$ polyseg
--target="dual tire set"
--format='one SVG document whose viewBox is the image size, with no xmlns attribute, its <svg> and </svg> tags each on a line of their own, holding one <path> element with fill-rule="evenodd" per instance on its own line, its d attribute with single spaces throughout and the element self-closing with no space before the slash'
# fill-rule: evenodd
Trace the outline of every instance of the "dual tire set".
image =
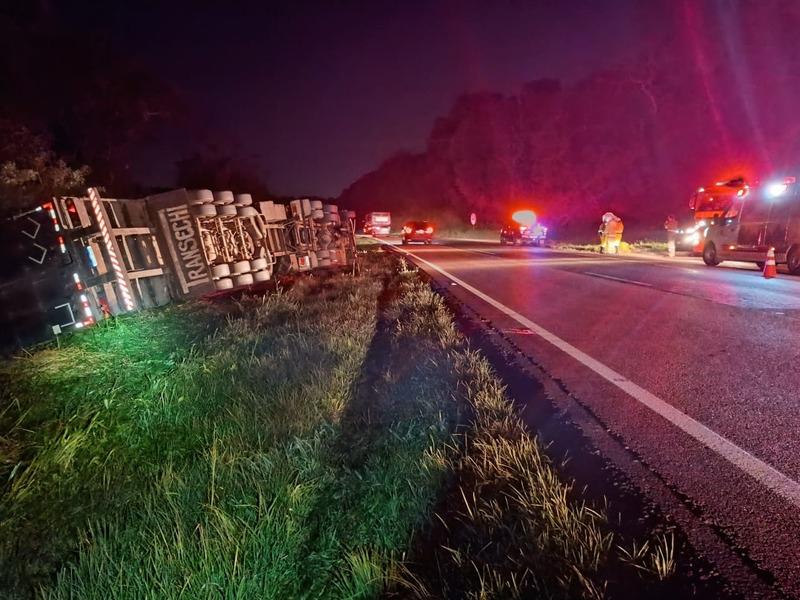
<svg viewBox="0 0 800 600">
<path fill-rule="evenodd" d="M 266 258 L 259 258 L 251 260 L 243 260 L 230 263 L 222 263 L 211 266 L 211 272 L 216 290 L 227 290 L 236 287 L 251 285 L 255 283 L 270 281 L 272 273 L 272 263 Z"/>
<path fill-rule="evenodd" d="M 189 204 L 191 213 L 197 217 L 215 217 L 219 216 L 244 217 L 253 217 L 259 214 L 257 209 L 252 206 L 253 200 L 250 194 L 234 194 L 228 191 L 213 192 L 209 190 L 194 190 L 189 192 L 190 197 Z"/>
<path fill-rule="evenodd" d="M 320 201 L 316 200 L 312 200 L 309 207 L 312 219 L 319 222 L 324 225 L 330 225 L 334 227 L 340 227 L 343 219 L 354 219 L 356 214 L 352 211 L 343 211 L 340 213 L 337 205 L 329 204 L 324 204 Z M 316 251 L 316 257 L 318 265 L 322 267 L 329 266 L 332 264 L 335 252 L 336 254 L 334 237 L 330 231 L 324 229 L 317 235 L 317 244 L 320 249 Z"/>
</svg>

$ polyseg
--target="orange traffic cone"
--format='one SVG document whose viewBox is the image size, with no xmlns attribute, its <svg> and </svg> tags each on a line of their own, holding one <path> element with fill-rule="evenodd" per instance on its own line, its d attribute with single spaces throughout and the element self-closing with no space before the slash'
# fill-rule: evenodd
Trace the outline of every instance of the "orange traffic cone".
<svg viewBox="0 0 800 600">
<path fill-rule="evenodd" d="M 775 257 L 774 248 L 770 248 L 768 251 L 763 273 L 764 278 L 773 278 L 777 276 Z"/>
</svg>

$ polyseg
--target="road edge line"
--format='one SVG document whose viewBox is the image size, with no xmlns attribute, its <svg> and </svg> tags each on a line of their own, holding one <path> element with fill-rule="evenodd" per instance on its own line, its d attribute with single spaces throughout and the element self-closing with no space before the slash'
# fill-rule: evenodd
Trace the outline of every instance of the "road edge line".
<svg viewBox="0 0 800 600">
<path fill-rule="evenodd" d="M 485 302 L 532 331 L 549 343 L 623 391 L 629 396 L 735 466 L 768 489 L 800 508 L 800 484 L 783 473 L 726 438 L 653 394 L 539 325 L 438 266 L 413 253 L 389 244 L 383 244 L 395 251 L 410 256 L 446 277 Z"/>
</svg>

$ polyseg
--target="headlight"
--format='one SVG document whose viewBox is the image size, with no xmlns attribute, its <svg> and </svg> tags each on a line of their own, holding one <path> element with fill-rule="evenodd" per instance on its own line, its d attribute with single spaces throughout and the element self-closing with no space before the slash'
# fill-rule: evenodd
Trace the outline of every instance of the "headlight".
<svg viewBox="0 0 800 600">
<path fill-rule="evenodd" d="M 701 228 L 706 226 L 707 224 L 705 220 L 701 220 L 696 223 L 696 228 Z"/>
</svg>

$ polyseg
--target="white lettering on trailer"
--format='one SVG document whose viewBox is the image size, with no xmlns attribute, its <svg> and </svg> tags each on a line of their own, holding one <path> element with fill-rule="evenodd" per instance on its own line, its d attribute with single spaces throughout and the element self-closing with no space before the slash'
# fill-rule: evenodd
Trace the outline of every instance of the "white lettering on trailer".
<svg viewBox="0 0 800 600">
<path fill-rule="evenodd" d="M 178 251 L 183 273 L 186 279 L 186 287 L 209 282 L 208 272 L 196 236 L 191 217 L 186 206 L 178 206 L 165 209 L 166 216 Z"/>
</svg>

